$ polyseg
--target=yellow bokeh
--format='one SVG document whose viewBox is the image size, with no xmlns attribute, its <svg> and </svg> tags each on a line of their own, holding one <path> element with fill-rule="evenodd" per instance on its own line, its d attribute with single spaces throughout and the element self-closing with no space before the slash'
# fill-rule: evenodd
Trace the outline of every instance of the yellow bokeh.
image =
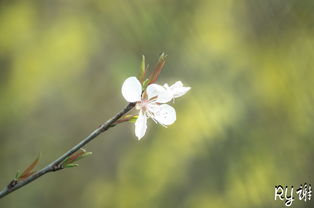
<svg viewBox="0 0 314 208">
<path fill-rule="evenodd" d="M 43 166 L 63 153 L 120 110 L 125 104 L 120 88 L 126 77 L 138 75 L 142 55 L 146 55 L 146 61 L 152 69 L 161 51 L 167 53 L 167 62 L 157 82 L 172 84 L 178 80 L 193 88 L 186 95 L 170 103 L 177 111 L 177 121 L 167 128 L 155 124 L 151 119 L 148 123 L 148 131 L 141 141 L 136 140 L 133 123 L 121 124 L 100 136 L 86 147 L 94 155 L 81 161 L 80 166 L 48 175 L 0 200 L 0 207 L 17 208 L 40 207 L 151 208 L 264 207 L 284 207 L 284 201 L 274 201 L 274 187 L 278 185 L 298 187 L 301 183 L 313 183 L 313 175 L 314 63 L 313 1 L 231 0 L 180 0 L 174 1 L 158 0 L 136 1 L 84 0 L 28 1 L 3 1 L 0 8 L 0 185 L 4 187 L 14 176 L 18 169 L 23 169 L 40 151 L 43 155 L 39 167 Z M 292 207 L 311 207 L 312 201 L 300 201 L 296 199 Z"/>
</svg>

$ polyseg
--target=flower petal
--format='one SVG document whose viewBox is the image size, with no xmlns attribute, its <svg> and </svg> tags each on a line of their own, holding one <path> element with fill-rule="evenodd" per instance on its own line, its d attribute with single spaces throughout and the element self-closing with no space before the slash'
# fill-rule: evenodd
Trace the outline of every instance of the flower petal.
<svg viewBox="0 0 314 208">
<path fill-rule="evenodd" d="M 162 86 L 157 84 L 152 84 L 148 86 L 146 90 L 148 97 L 148 99 L 150 99 L 154 97 L 157 97 L 155 102 L 160 103 L 166 103 L 172 100 L 173 97 L 172 97 L 171 93 Z"/>
<path fill-rule="evenodd" d="M 180 81 L 175 82 L 173 85 L 170 86 L 171 89 L 183 87 L 183 83 Z"/>
<path fill-rule="evenodd" d="M 123 97 L 129 102 L 133 102 L 140 101 L 141 99 L 142 90 L 142 86 L 141 84 L 136 77 L 128 77 L 124 82 L 121 89 Z"/>
<path fill-rule="evenodd" d="M 150 99 L 157 96 L 162 93 L 165 92 L 165 88 L 157 84 L 151 84 L 147 86 L 146 92 L 148 96 L 148 99 Z"/>
<path fill-rule="evenodd" d="M 173 98 L 181 97 L 182 96 L 188 92 L 191 88 L 192 87 L 183 87 L 183 85 L 181 81 L 177 81 L 177 82 L 170 86 L 170 91 L 172 92 Z"/>
<path fill-rule="evenodd" d="M 169 125 L 173 124 L 176 120 L 176 112 L 174 108 L 167 104 L 164 104 L 160 105 L 156 105 L 151 109 L 153 112 L 153 118 L 159 122 L 160 124 L 165 125 Z"/>
<path fill-rule="evenodd" d="M 140 110 L 139 115 L 135 123 L 135 134 L 138 138 L 139 141 L 145 134 L 147 127 L 147 116 L 141 111 Z"/>
</svg>

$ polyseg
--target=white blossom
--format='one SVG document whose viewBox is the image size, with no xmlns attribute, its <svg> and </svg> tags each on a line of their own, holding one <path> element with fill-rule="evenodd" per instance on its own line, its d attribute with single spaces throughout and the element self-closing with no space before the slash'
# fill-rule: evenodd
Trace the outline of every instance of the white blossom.
<svg viewBox="0 0 314 208">
<path fill-rule="evenodd" d="M 176 113 L 175 109 L 166 103 L 172 100 L 185 94 L 191 87 L 183 87 L 183 83 L 179 81 L 170 87 L 166 84 L 163 86 L 156 84 L 151 84 L 147 86 L 145 92 L 143 92 L 142 85 L 136 77 L 128 77 L 124 82 L 122 86 L 122 94 L 126 101 L 131 102 L 136 102 L 136 109 L 140 111 L 137 119 L 135 123 L 135 134 L 139 140 L 144 136 L 147 129 L 147 119 L 150 118 L 156 122 L 166 127 L 167 126 L 173 124 L 176 120 Z"/>
</svg>

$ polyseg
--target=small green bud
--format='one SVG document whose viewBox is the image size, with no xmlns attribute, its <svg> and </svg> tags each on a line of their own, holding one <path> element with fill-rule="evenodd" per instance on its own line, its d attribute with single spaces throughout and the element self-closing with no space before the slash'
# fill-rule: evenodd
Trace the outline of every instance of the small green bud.
<svg viewBox="0 0 314 208">
<path fill-rule="evenodd" d="M 144 81 L 146 74 L 145 58 L 145 57 L 146 56 L 142 55 L 142 58 L 140 70 L 139 77 L 138 77 L 140 82 L 142 83 Z"/>
<path fill-rule="evenodd" d="M 138 117 L 138 115 L 136 115 L 132 117 L 129 121 L 129 122 L 134 123 L 135 123 Z"/>
<path fill-rule="evenodd" d="M 67 164 L 62 167 L 64 168 L 68 168 L 77 167 L 80 165 L 78 164 Z"/>
</svg>

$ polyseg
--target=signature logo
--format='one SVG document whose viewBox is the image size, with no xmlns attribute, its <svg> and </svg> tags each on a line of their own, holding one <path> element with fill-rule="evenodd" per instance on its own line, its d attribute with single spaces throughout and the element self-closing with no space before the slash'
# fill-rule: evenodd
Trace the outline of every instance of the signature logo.
<svg viewBox="0 0 314 208">
<path fill-rule="evenodd" d="M 294 194 L 298 195 L 297 196 L 297 199 L 301 201 L 304 200 L 305 202 L 311 200 L 312 194 L 312 189 L 311 184 L 304 183 L 306 184 L 303 185 L 301 184 L 298 189 L 295 190 L 295 192 L 294 192 L 294 188 L 292 185 L 291 188 L 285 185 L 285 189 L 282 185 L 279 185 L 275 186 L 275 194 L 274 196 L 276 201 L 278 199 L 282 201 L 285 201 L 285 206 L 291 206 L 293 202 L 295 199 Z"/>
</svg>

